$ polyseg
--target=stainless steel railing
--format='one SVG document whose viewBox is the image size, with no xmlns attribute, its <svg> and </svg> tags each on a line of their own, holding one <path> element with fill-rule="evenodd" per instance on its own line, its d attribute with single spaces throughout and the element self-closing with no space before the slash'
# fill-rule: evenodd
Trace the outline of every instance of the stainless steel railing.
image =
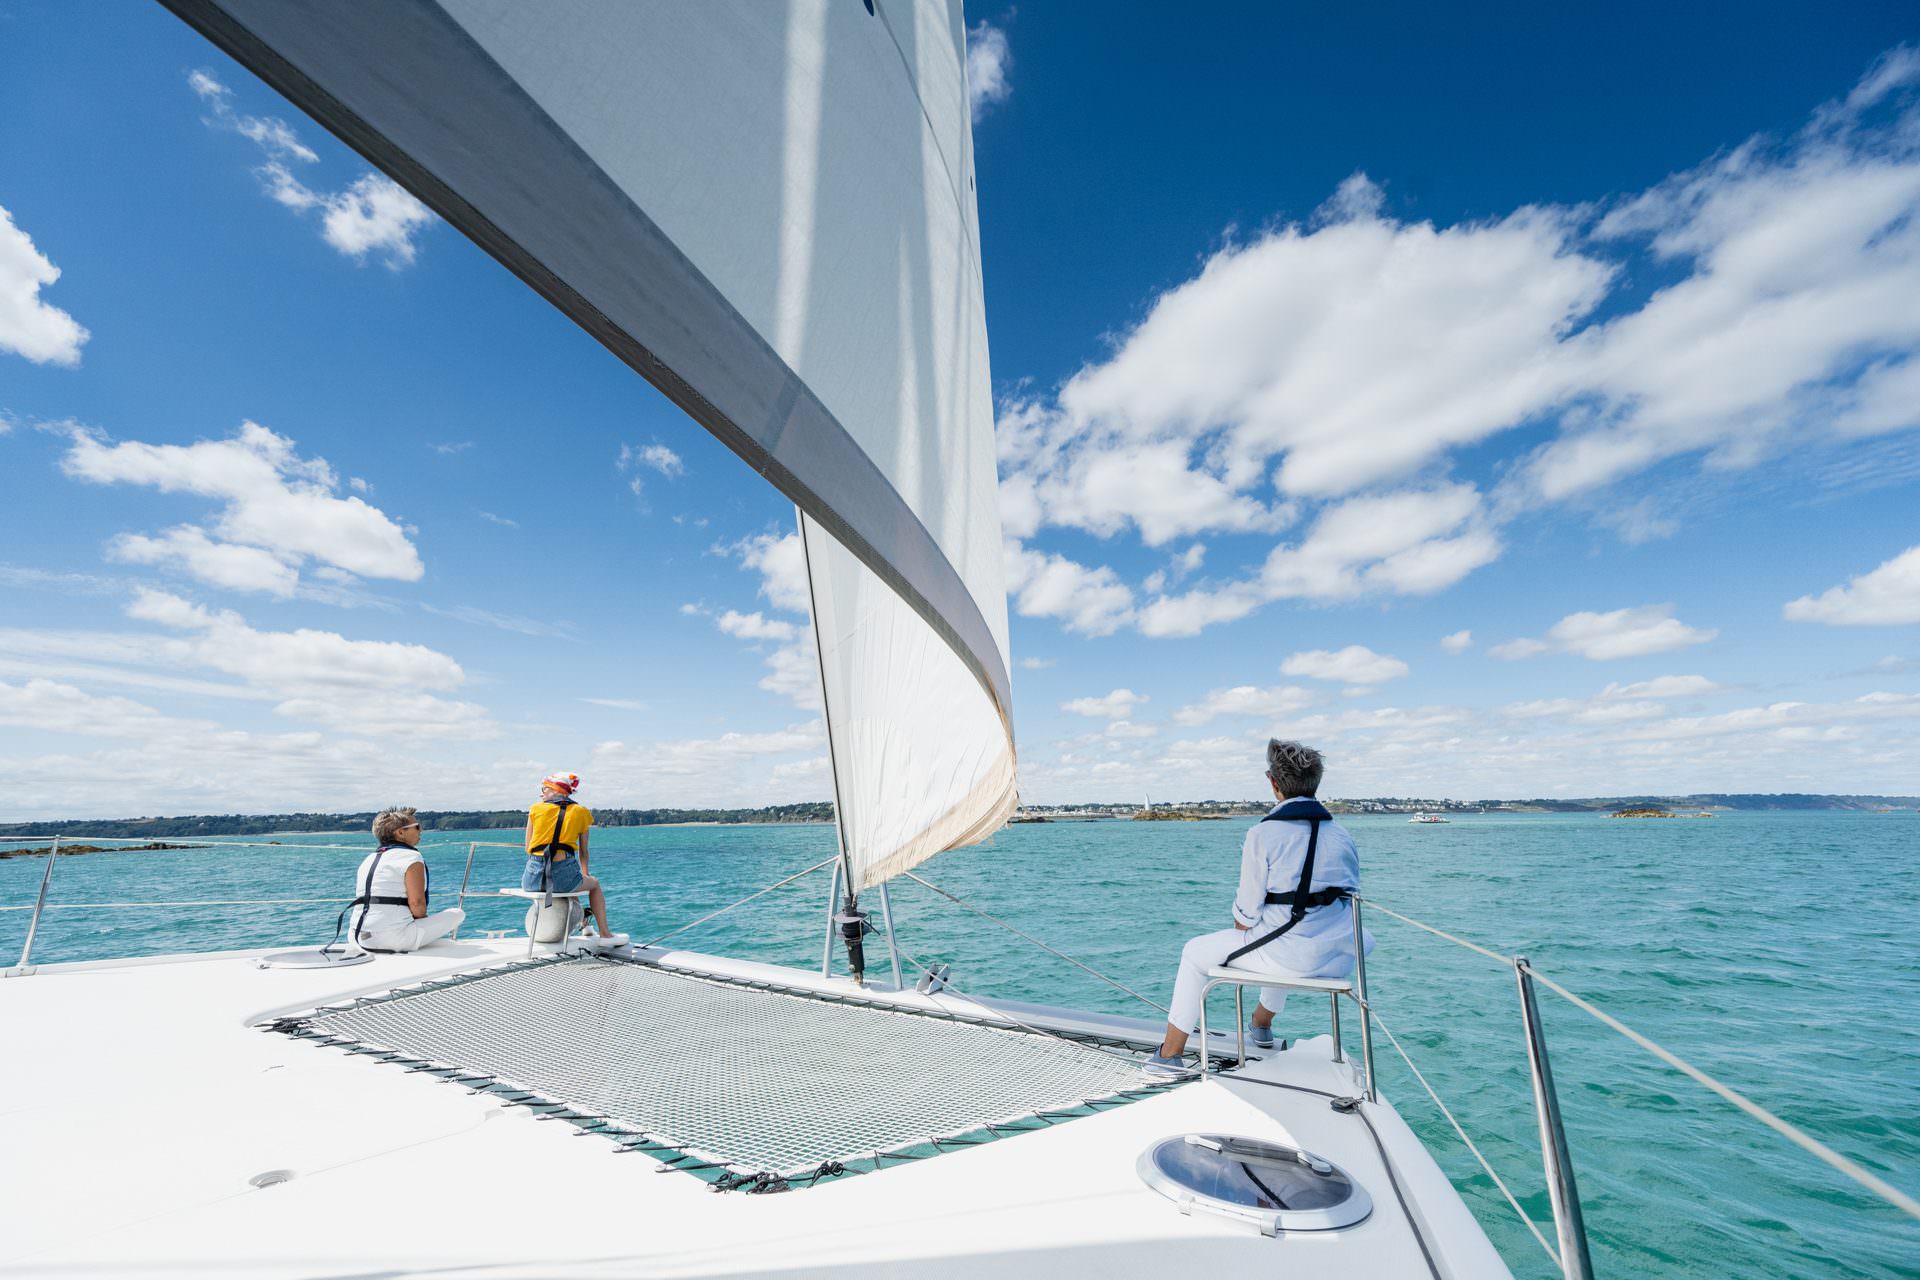
<svg viewBox="0 0 1920 1280">
<path fill-rule="evenodd" d="M 32 957 L 45 912 L 67 910 L 109 910 L 259 906 L 340 905 L 350 903 L 352 898 L 266 898 L 124 902 L 49 902 L 49 892 L 59 857 L 81 855 L 60 853 L 64 836 L 0 838 L 0 844 L 17 844 L 50 840 L 36 896 L 32 905 L 0 906 L 0 913 L 31 910 L 19 959 L 10 969 L 0 970 L 0 976 L 29 976 L 36 970 Z M 84 837 L 86 841 L 164 843 L 168 849 L 237 848 L 280 848 L 285 849 L 366 851 L 365 843 L 346 845 L 273 840 L 209 840 L 173 837 Z M 470 881 L 477 848 L 522 848 L 518 842 L 465 841 L 423 845 L 422 849 L 458 847 L 465 843 L 467 852 L 457 903 L 463 910 L 470 893 Z M 101 849 L 99 853 L 153 851 L 143 848 Z"/>
</svg>

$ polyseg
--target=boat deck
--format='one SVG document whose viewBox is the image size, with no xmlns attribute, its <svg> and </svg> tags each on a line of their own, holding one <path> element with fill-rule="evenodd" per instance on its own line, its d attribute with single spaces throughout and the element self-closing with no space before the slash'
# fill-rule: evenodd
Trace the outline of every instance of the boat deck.
<svg viewBox="0 0 1920 1280">
<path fill-rule="evenodd" d="M 1507 1270 L 1445 1177 L 1389 1104 L 1364 1104 L 1364 1117 L 1334 1111 L 1328 1099 L 1360 1092 L 1349 1064 L 1335 1064 L 1324 1036 L 1252 1063 L 1236 1074 L 1183 1085 L 1045 1128 L 776 1195 L 716 1194 L 706 1181 L 572 1125 L 536 1120 L 537 1110 L 335 1047 L 261 1030 L 273 1018 L 524 958 L 525 941 L 456 942 L 343 970 L 259 969 L 253 952 L 60 966 L 0 981 L 0 1018 L 10 1049 L 0 1060 L 0 1270 L 9 1276 L 425 1276 L 446 1277 L 823 1275 L 1143 1275 L 1226 1267 L 1303 1276 L 1507 1276 Z M 1141 1182 L 1135 1162 L 1152 1142 L 1182 1132 L 1230 1133 L 1300 1146 L 1345 1167 L 1373 1198 L 1372 1216 L 1351 1228 L 1262 1235 L 1248 1224 L 1181 1208 Z M 661 967 L 877 1000 L 907 1009 L 1005 1017 L 1084 1036 L 1141 1039 L 1155 1032 L 1148 1023 L 1056 1009 L 880 991 L 797 971 L 687 952 L 641 952 Z M 274 1172 L 291 1176 L 262 1188 L 249 1181 Z M 709 1041 L 717 1058 L 736 1047 Z"/>
</svg>

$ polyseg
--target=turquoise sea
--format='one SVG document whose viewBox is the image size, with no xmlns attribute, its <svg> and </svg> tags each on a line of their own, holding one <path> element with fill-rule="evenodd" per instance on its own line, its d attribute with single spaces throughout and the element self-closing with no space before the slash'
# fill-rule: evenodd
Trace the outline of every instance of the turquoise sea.
<svg viewBox="0 0 1920 1280">
<path fill-rule="evenodd" d="M 1508 954 L 1527 953 L 1536 967 L 1911 1193 L 1920 1190 L 1920 815 L 1756 812 L 1701 820 L 1631 821 L 1588 816 L 1470 815 L 1429 827 L 1390 817 L 1348 819 L 1362 849 L 1364 890 L 1384 904 Z M 1543 989 L 1542 1007 L 1600 1276 L 1920 1277 L 1920 1227 Z M 1163 1002 L 1181 941 L 1225 924 L 1245 822 L 1103 823 L 1010 826 L 986 846 L 940 856 L 920 870 L 929 880 Z M 1370 974 L 1378 1010 L 1538 1221 L 1549 1221 L 1511 970 L 1374 912 Z M 605 828 L 594 833 L 592 867 L 608 884 L 615 926 L 643 941 L 831 855 L 831 827 Z M 301 847 L 363 838 L 281 837 L 282 845 L 61 858 L 49 900 L 58 904 L 344 896 L 362 852 Z M 1152 1011 L 908 881 L 897 881 L 893 903 L 903 948 L 926 962 L 950 961 L 955 985 L 969 992 L 1152 1016 Z M 322 941 L 333 931 L 333 906 L 63 910 L 47 915 L 34 954 L 43 962 Z M 675 939 L 678 945 L 802 966 L 819 965 L 827 879 L 823 871 Z M 1453 1177 L 1520 1277 L 1555 1272 L 1380 1035 L 1381 1085 Z M 437 905 L 451 905 L 471 840 L 515 834 L 433 832 L 426 842 Z M 0 905 L 31 903 L 43 861 L 0 860 Z M 516 884 L 520 859 L 513 848 L 478 849 L 473 887 Z M 500 900 L 472 901 L 467 929 L 517 928 L 520 911 Z M 1323 1032 L 1325 1004 L 1295 1000 L 1282 1021 L 1289 1035 Z M 17 957 L 28 913 L 0 911 L 0 965 Z M 870 967 L 884 967 L 884 941 L 871 940 Z"/>
</svg>

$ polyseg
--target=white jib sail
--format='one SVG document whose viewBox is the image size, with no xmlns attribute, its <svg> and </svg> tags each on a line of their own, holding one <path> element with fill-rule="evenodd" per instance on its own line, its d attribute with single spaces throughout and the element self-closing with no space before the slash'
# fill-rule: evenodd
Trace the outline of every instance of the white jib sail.
<svg viewBox="0 0 1920 1280">
<path fill-rule="evenodd" d="M 163 0 L 177 13 L 354 146 L 545 295 L 788 494 L 805 513 L 822 669 L 854 884 L 861 888 L 996 829 L 1015 804 L 1007 629 L 960 0 L 381 0 Z"/>
</svg>

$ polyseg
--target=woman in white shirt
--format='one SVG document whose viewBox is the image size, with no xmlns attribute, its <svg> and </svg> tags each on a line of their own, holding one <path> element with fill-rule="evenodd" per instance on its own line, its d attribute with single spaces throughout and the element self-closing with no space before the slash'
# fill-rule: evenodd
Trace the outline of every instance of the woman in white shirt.
<svg viewBox="0 0 1920 1280">
<path fill-rule="evenodd" d="M 1267 750 L 1267 775 L 1277 804 L 1249 830 L 1244 843 L 1239 884 L 1232 906 L 1233 927 L 1191 939 L 1184 947 L 1170 1003 L 1169 1020 L 1161 1048 L 1146 1064 L 1148 1070 L 1173 1075 L 1187 1070 L 1182 1055 L 1197 1022 L 1208 969 L 1223 965 L 1300 977 L 1343 978 L 1353 967 L 1352 895 L 1359 886 L 1358 852 L 1350 835 L 1315 798 L 1325 766 L 1320 752 L 1296 742 L 1270 740 Z M 1263 988 L 1250 1020 L 1252 1043 L 1263 1048 L 1273 1047 L 1272 1019 L 1284 1008 L 1287 992 L 1284 988 Z"/>
<path fill-rule="evenodd" d="M 350 939 L 364 951 L 411 952 L 453 932 L 464 919 L 464 912 L 456 908 L 428 914 L 428 869 L 417 848 L 422 830 L 412 807 L 386 809 L 375 818 L 372 829 L 379 847 L 363 861 L 356 876 Z"/>
</svg>

